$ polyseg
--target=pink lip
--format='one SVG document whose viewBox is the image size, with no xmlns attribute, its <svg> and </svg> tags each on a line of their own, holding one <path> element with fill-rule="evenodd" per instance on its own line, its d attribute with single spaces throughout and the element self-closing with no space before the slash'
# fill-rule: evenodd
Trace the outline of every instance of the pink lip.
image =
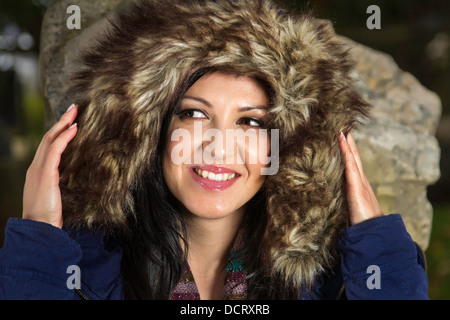
<svg viewBox="0 0 450 320">
<path fill-rule="evenodd" d="M 240 175 L 234 171 L 228 168 L 223 167 L 219 167 L 207 165 L 201 165 L 190 168 L 190 172 L 194 180 L 202 187 L 207 190 L 212 191 L 222 191 L 232 186 L 236 181 Z M 212 172 L 216 174 L 225 173 L 233 173 L 236 175 L 235 178 L 225 181 L 215 181 L 204 178 L 195 173 L 194 169 L 206 170 Z"/>
<path fill-rule="evenodd" d="M 229 168 L 223 167 L 219 167 L 211 165 L 199 165 L 191 167 L 193 168 L 209 171 L 209 172 L 213 172 L 214 174 L 227 173 L 236 173 L 234 174 L 239 175 L 237 172 Z"/>
</svg>

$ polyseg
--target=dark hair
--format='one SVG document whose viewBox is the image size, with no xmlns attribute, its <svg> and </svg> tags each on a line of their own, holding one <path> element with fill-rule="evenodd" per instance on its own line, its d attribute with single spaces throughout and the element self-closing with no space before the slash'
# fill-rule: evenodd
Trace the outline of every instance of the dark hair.
<svg viewBox="0 0 450 320">
<path fill-rule="evenodd" d="M 134 193 L 136 217 L 129 217 L 131 233 L 122 240 L 123 244 L 122 271 L 124 286 L 124 294 L 126 299 L 168 299 L 171 292 L 179 280 L 183 267 L 184 256 L 186 256 L 180 241 L 184 241 L 186 250 L 187 246 L 185 241 L 186 231 L 180 203 L 169 190 L 165 182 L 162 171 L 162 156 L 166 138 L 166 134 L 173 112 L 169 112 L 164 119 L 154 163 L 144 174 Z"/>
<path fill-rule="evenodd" d="M 208 69 L 198 71 L 191 76 L 186 83 L 185 88 L 164 118 L 160 134 L 156 156 L 153 165 L 148 168 L 135 190 L 134 195 L 136 207 L 136 215 L 129 218 L 129 226 L 132 231 L 121 239 L 123 251 L 122 266 L 122 272 L 124 288 L 124 298 L 129 299 L 168 299 L 178 282 L 183 270 L 188 248 L 186 240 L 186 229 L 183 214 L 183 206 L 173 195 L 167 186 L 162 171 L 162 159 L 163 149 L 166 144 L 168 128 L 178 103 L 189 87 L 202 76 L 217 70 Z M 247 299 L 284 299 L 297 297 L 297 291 L 286 287 L 284 282 L 271 276 L 263 244 L 263 239 L 267 223 L 266 202 L 264 185 L 248 203 L 247 209 L 243 222 L 245 226 L 244 244 L 239 254 L 247 273 Z M 257 79 L 269 92 L 267 83 L 261 79 Z"/>
</svg>

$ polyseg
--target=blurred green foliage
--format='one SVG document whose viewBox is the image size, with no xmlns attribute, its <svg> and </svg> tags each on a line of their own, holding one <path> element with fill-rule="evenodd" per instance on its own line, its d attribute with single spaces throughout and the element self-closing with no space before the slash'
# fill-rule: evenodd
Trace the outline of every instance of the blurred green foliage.
<svg viewBox="0 0 450 320">
<path fill-rule="evenodd" d="M 44 125 L 45 109 L 43 95 L 36 92 L 29 92 L 24 95 L 23 101 L 24 119 L 24 127 L 28 129 L 24 132 L 27 134 L 37 136 L 41 136 L 44 131 Z"/>
<path fill-rule="evenodd" d="M 427 271 L 429 282 L 429 295 L 430 299 L 450 299 L 450 216 L 450 205 L 444 205 L 435 205 L 434 208 L 433 222 L 431 239 L 429 247 L 426 253 L 428 269 Z"/>
</svg>

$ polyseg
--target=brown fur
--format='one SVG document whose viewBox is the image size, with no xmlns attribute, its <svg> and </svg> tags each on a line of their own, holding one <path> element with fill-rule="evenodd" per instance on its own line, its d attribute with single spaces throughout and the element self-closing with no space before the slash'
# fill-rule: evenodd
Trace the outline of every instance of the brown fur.
<svg viewBox="0 0 450 320">
<path fill-rule="evenodd" d="M 339 132 L 350 130 L 359 117 L 366 114 L 368 106 L 353 89 L 349 75 L 352 65 L 345 48 L 336 38 L 330 24 L 316 21 L 308 15 L 288 15 L 269 1 L 243 0 L 196 1 L 174 0 L 146 0 L 128 15 L 121 14 L 108 35 L 102 36 L 99 45 L 84 55 L 83 68 L 75 74 L 71 91 L 77 93 L 77 102 L 80 107 L 77 136 L 64 153 L 61 164 L 61 185 L 64 207 L 64 223 L 73 227 L 85 226 L 104 229 L 108 232 L 126 229 L 126 217 L 134 213 L 132 190 L 145 167 L 151 165 L 154 158 L 163 118 L 194 71 L 212 66 L 262 78 L 273 89 L 273 128 L 280 128 L 280 165 L 278 174 L 267 177 L 266 185 L 269 217 L 264 244 L 271 258 L 272 272 L 294 285 L 309 284 L 319 272 L 336 262 L 335 242 L 338 234 L 347 223 L 348 211 L 345 196 L 343 165 L 337 141 Z"/>
</svg>

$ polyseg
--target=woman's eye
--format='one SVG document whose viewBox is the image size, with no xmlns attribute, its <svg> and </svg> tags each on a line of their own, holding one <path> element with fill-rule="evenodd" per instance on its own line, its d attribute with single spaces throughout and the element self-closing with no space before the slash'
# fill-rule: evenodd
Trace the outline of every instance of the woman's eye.
<svg viewBox="0 0 450 320">
<path fill-rule="evenodd" d="M 238 124 L 247 126 L 256 127 L 261 127 L 264 125 L 262 121 L 260 120 L 255 119 L 251 118 L 242 118 L 238 120 Z"/>
<path fill-rule="evenodd" d="M 188 110 L 183 110 L 178 113 L 179 116 L 183 118 L 187 118 L 202 119 L 206 119 L 207 117 L 202 111 L 194 109 L 186 109 Z"/>
</svg>

